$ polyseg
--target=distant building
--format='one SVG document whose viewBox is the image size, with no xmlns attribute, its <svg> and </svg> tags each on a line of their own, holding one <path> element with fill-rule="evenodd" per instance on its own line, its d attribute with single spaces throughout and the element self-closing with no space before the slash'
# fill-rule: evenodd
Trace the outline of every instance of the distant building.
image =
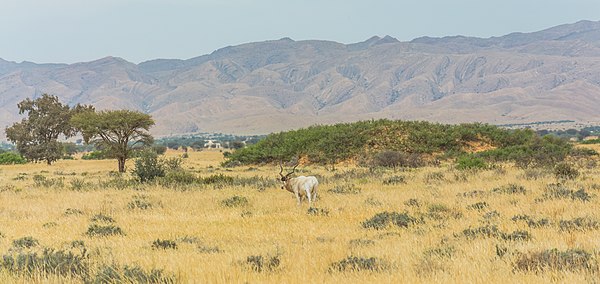
<svg viewBox="0 0 600 284">
<path fill-rule="evenodd" d="M 215 148 L 219 149 L 223 147 L 222 146 L 221 143 L 217 142 L 215 141 L 217 140 L 209 140 L 204 144 L 204 148 Z"/>
</svg>

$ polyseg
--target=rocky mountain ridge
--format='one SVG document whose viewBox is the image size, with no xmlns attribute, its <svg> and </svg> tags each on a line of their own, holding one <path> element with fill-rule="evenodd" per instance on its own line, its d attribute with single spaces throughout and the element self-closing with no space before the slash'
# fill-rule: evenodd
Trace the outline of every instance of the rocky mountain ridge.
<svg viewBox="0 0 600 284">
<path fill-rule="evenodd" d="M 18 63 L 0 60 L 0 125 L 2 129 L 20 119 L 15 104 L 27 97 L 35 97 L 45 93 L 59 96 L 63 102 L 92 104 L 101 109 L 129 108 L 147 112 L 155 118 L 157 124 L 153 131 L 157 136 L 198 132 L 223 132 L 241 134 L 259 134 L 323 123 L 379 118 L 428 120 L 453 123 L 479 121 L 497 124 L 518 123 L 552 120 L 600 121 L 600 115 L 596 110 L 600 105 L 600 22 L 582 21 L 574 24 L 563 25 L 532 33 L 517 33 L 485 39 L 459 36 L 439 38 L 418 38 L 410 42 L 401 42 L 390 36 L 371 38 L 363 42 L 348 44 L 317 40 L 297 41 L 288 38 L 226 47 L 209 54 L 185 60 L 175 59 L 158 59 L 136 64 L 114 57 L 106 57 L 95 61 L 72 64 L 37 64 L 29 62 Z"/>
</svg>

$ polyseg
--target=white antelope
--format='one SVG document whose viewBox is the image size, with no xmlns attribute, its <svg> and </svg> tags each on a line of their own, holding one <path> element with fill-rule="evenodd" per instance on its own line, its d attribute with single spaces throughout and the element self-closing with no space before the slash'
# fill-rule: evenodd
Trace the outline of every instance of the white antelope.
<svg viewBox="0 0 600 284">
<path fill-rule="evenodd" d="M 280 167 L 281 169 L 280 174 L 282 183 L 282 188 L 288 191 L 293 193 L 296 197 L 298 205 L 301 205 L 301 201 L 304 197 L 308 198 L 309 206 L 311 206 L 313 201 L 315 201 L 317 196 L 318 180 L 313 176 L 300 176 L 293 178 L 289 177 L 294 173 L 296 168 L 299 165 L 297 164 L 293 167 L 292 172 L 287 173 L 284 177 L 283 172 L 283 167 L 280 161 Z"/>
</svg>

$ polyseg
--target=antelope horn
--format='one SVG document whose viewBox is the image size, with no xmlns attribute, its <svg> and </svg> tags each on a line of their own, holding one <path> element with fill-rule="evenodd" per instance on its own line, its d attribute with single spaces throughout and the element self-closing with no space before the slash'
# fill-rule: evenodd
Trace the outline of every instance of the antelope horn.
<svg viewBox="0 0 600 284">
<path fill-rule="evenodd" d="M 296 168 L 299 164 L 299 160 L 294 166 L 291 172 L 289 172 L 286 176 L 286 178 L 293 174 L 294 173 Z"/>
<path fill-rule="evenodd" d="M 279 174 L 282 178 L 286 178 L 285 177 L 282 173 L 283 173 L 283 168 L 281 159 L 279 163 L 280 167 L 280 171 Z"/>
</svg>

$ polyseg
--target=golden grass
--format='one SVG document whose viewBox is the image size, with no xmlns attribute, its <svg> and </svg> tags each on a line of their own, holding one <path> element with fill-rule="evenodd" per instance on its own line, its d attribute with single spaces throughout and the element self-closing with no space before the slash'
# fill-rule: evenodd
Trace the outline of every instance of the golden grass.
<svg viewBox="0 0 600 284">
<path fill-rule="evenodd" d="M 315 206 L 329 211 L 327 216 L 307 215 L 308 204 L 297 207 L 294 196 L 276 186 L 261 190 L 255 186 L 214 188 L 210 186 L 198 186 L 184 189 L 170 189 L 155 185 L 140 185 L 119 189 L 97 185 L 113 178 L 109 173 L 116 169 L 116 161 L 90 161 L 74 160 L 58 162 L 51 166 L 36 164 L 0 166 L 0 254 L 14 253 L 13 240 L 28 236 L 38 240 L 41 246 L 65 250 L 75 239 L 84 241 L 93 269 L 104 265 L 137 265 L 145 269 L 163 269 L 163 273 L 175 275 L 178 283 L 425 283 L 435 282 L 484 283 L 590 282 L 599 277 L 598 271 L 545 270 L 537 273 L 516 271 L 513 264 L 520 254 L 555 248 L 562 250 L 577 248 L 589 251 L 597 262 L 600 233 L 597 229 L 567 232 L 559 229 L 559 221 L 583 217 L 600 220 L 600 172 L 596 169 L 581 169 L 582 174 L 577 180 L 565 182 L 566 187 L 577 190 L 583 188 L 594 197 L 589 202 L 567 199 L 543 199 L 547 184 L 557 182 L 551 173 L 537 180 L 525 180 L 523 170 L 506 165 L 501 169 L 464 173 L 447 166 L 395 172 L 391 170 L 369 175 L 367 168 L 343 167 L 332 173 L 318 167 L 304 167 L 301 174 L 317 174 L 323 177 L 319 190 L 320 198 Z M 261 176 L 276 179 L 278 166 L 221 168 L 222 153 L 215 151 L 191 152 L 183 167 L 203 177 L 217 173 L 237 177 Z M 361 223 L 383 211 L 405 213 L 423 220 L 406 228 L 392 227 L 382 230 L 364 229 Z M 350 256 L 375 257 L 388 264 L 383 271 L 329 272 L 330 265 Z M 511 241 L 493 237 L 468 238 L 462 235 L 465 229 L 481 227 L 494 224 L 501 232 L 528 231 L 533 238 L 528 241 Z M 92 216 L 100 213 L 113 217 L 124 232 L 123 236 L 91 237 L 86 235 Z M 0 269 L 0 282 L 79 282 L 77 278 L 67 279 L 52 275 L 29 277 Z M 247 256 L 279 257 L 280 265 L 273 271 L 256 272 L 248 267 Z M 550 226 L 531 228 L 524 222 L 510 220 L 519 213 L 550 220 Z M 492 189 L 513 183 L 524 186 L 526 194 L 493 193 Z M 358 194 L 336 194 L 327 191 L 344 183 L 353 184 L 363 190 Z M 248 198 L 249 206 L 229 208 L 220 203 L 233 195 Z M 49 179 L 63 179 L 62 186 L 35 186 L 34 175 L 42 175 Z M 154 250 L 152 244 L 156 239 L 177 241 L 178 249 Z M 153 206 L 147 210 L 129 208 L 128 204 L 137 198 L 147 201 Z M 383 180 L 391 176 L 404 176 L 405 184 L 384 185 Z M 75 178 L 90 183 L 81 190 L 73 190 L 71 183 Z M 485 202 L 489 206 L 481 210 L 467 208 L 478 202 Z M 497 247 L 508 248 L 503 258 L 496 254 Z M 421 206 L 407 206 L 408 199 L 416 199 Z M 68 209 L 80 210 L 84 214 L 65 214 Z M 166 156 L 174 156 L 182 154 L 171 150 Z M 449 255 L 430 253 L 436 251 L 449 251 Z M 468 197 L 462 194 L 480 190 Z M 352 172 L 364 174 L 353 177 Z"/>
</svg>

